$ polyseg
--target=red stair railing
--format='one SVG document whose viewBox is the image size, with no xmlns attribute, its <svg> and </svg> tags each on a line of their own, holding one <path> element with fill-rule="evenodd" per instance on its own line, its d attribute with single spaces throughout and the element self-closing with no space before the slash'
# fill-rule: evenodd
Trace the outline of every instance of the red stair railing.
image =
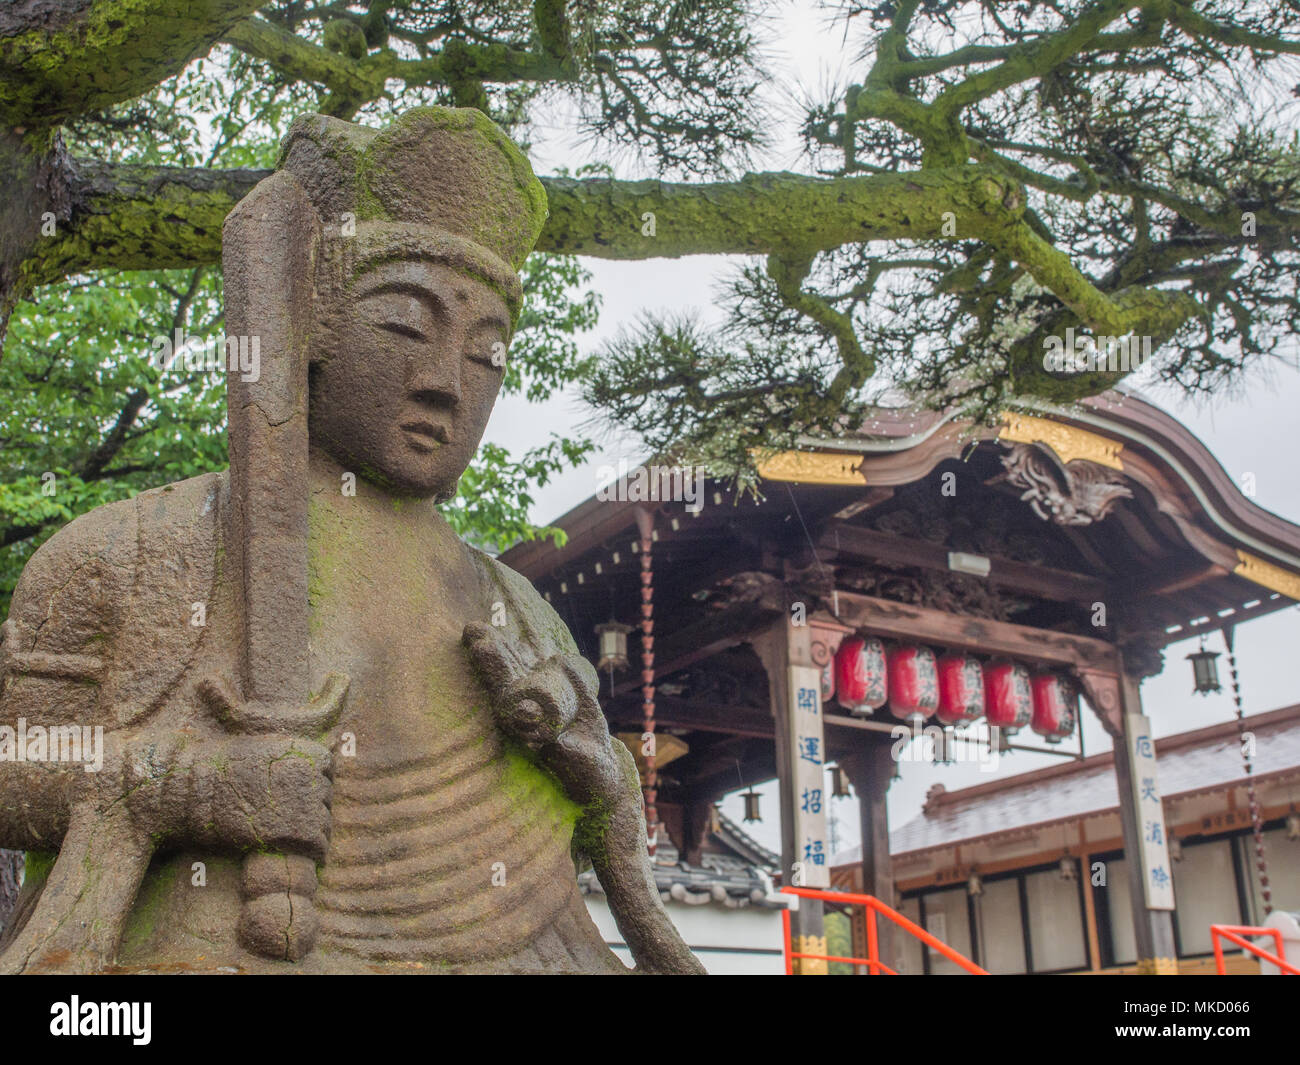
<svg viewBox="0 0 1300 1065">
<path fill-rule="evenodd" d="M 876 917 L 879 913 L 919 940 L 968 972 L 979 975 L 989 975 L 986 971 L 892 908 L 870 895 L 797 887 L 783 887 L 781 892 L 801 897 L 864 907 L 866 918 L 868 958 L 843 957 L 796 952 L 792 949 L 789 909 L 783 910 L 783 945 L 786 975 L 793 975 L 794 959 L 824 960 L 867 966 L 871 975 L 898 975 L 896 971 L 881 961 L 879 957 Z"/>
<path fill-rule="evenodd" d="M 1220 976 L 1226 974 L 1221 937 L 1266 961 L 1279 967 L 1284 974 L 1300 975 L 1300 969 L 1285 960 L 1282 932 L 1278 929 L 1250 926 L 1216 925 L 1210 927 L 1217 972 Z M 1244 935 L 1261 936 L 1273 936 L 1277 955 L 1271 954 L 1243 938 Z"/>
</svg>

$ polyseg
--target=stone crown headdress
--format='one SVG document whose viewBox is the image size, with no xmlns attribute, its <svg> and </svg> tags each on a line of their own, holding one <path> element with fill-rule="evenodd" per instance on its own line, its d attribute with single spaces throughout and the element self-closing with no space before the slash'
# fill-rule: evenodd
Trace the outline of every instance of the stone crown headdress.
<svg viewBox="0 0 1300 1065">
<path fill-rule="evenodd" d="M 547 216 L 546 194 L 523 153 L 479 110 L 467 108 L 424 107 L 404 112 L 382 131 L 317 114 L 299 115 L 283 140 L 277 169 L 289 171 L 305 190 L 319 214 L 328 243 L 338 237 L 348 215 L 356 221 L 356 234 L 341 239 L 346 259 L 353 263 L 412 257 L 445 262 L 477 277 L 501 293 L 516 318 L 522 298 L 517 272 L 535 243 Z"/>
</svg>

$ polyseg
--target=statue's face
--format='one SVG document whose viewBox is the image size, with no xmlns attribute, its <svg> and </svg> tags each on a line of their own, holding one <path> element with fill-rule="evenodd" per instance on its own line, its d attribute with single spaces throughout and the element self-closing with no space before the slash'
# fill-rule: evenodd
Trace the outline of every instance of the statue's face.
<svg viewBox="0 0 1300 1065">
<path fill-rule="evenodd" d="M 362 275 L 345 290 L 328 296 L 336 305 L 326 308 L 334 333 L 313 354 L 310 399 L 310 438 L 346 468 L 403 496 L 449 499 L 477 448 L 503 379 L 511 319 L 505 302 L 492 288 L 447 266 L 425 261 L 382 263 Z"/>
</svg>

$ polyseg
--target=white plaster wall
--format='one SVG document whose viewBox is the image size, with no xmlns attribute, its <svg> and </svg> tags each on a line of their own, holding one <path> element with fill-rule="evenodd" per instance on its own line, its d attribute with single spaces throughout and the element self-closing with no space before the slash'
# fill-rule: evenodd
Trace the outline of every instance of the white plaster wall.
<svg viewBox="0 0 1300 1065">
<path fill-rule="evenodd" d="M 696 906 L 670 902 L 665 904 L 667 912 L 684 939 L 711 975 L 782 975 L 784 971 L 780 910 L 749 907 L 731 911 L 712 903 Z M 593 895 L 583 897 L 589 912 L 605 940 L 629 968 L 632 964 L 630 953 L 624 945 L 603 895 Z"/>
</svg>

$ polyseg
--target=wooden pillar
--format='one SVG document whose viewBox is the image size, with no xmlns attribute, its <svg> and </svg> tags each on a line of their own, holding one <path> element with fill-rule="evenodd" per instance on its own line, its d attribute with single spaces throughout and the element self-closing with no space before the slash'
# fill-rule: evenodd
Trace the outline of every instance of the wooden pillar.
<svg viewBox="0 0 1300 1065">
<path fill-rule="evenodd" d="M 861 732 L 861 746 L 850 755 L 840 757 L 838 761 L 853 787 L 859 802 L 862 845 L 861 876 L 862 891 L 894 907 L 894 882 L 889 846 L 887 811 L 887 791 L 892 781 L 894 763 L 892 758 L 893 736 L 887 733 Z M 878 956 L 887 965 L 894 968 L 893 937 L 894 925 L 890 921 L 877 918 Z M 864 922 L 870 918 L 864 913 L 861 918 Z"/>
<path fill-rule="evenodd" d="M 1083 894 L 1089 964 L 1090 971 L 1097 971 L 1101 969 L 1101 958 L 1097 917 L 1091 879 L 1091 861 L 1092 857 L 1082 821 L 1078 825 L 1080 852 L 1080 879 Z"/>
<path fill-rule="evenodd" d="M 1143 655 L 1140 646 L 1123 652 L 1124 670 L 1117 675 L 1080 670 L 1078 674 L 1087 699 L 1113 741 L 1118 795 L 1139 973 L 1176 976 L 1178 969 L 1172 922 L 1173 894 L 1162 805 L 1159 797 L 1154 746 L 1141 706 L 1140 677 L 1159 672 L 1158 655 Z M 1154 796 L 1148 790 L 1144 800 L 1143 780 L 1155 783 Z"/>
<path fill-rule="evenodd" d="M 1177 958 L 1172 925 L 1172 886 L 1166 903 L 1152 881 L 1153 876 L 1171 877 L 1161 805 L 1157 794 L 1154 811 L 1147 810 L 1140 799 L 1141 776 L 1135 781 L 1135 772 L 1150 775 L 1155 767 L 1153 742 L 1142 715 L 1139 679 L 1126 673 L 1120 676 L 1119 691 L 1123 713 L 1123 733 L 1115 743 L 1115 764 L 1129 888 L 1135 932 L 1138 974 L 1177 975 Z M 1135 765 L 1135 744 L 1142 750 L 1150 749 L 1149 770 Z M 1146 728 L 1145 739 L 1136 733 Z"/>
<path fill-rule="evenodd" d="M 752 642 L 767 672 L 773 717 L 780 798 L 782 883 L 789 886 L 828 887 L 830 858 L 825 838 L 825 808 L 830 796 L 824 794 L 822 771 L 825 745 L 821 730 L 820 671 L 813 661 L 808 626 L 793 624 L 789 612 Z M 791 912 L 791 937 L 795 953 L 827 954 L 823 905 L 819 900 L 799 899 L 798 910 Z M 809 766 L 809 749 L 796 750 L 795 722 L 802 716 L 793 704 L 795 690 L 810 677 L 815 681 L 817 713 L 815 735 L 818 765 Z M 827 962 L 795 959 L 795 974 L 827 975 Z M 808 794 L 814 768 L 817 794 L 815 799 Z"/>
<path fill-rule="evenodd" d="M 855 906 L 852 910 L 852 917 L 850 921 L 851 949 L 851 956 L 860 958 L 868 956 L 868 942 L 866 932 L 867 915 Z M 864 885 L 862 865 L 860 863 L 849 870 L 851 878 L 851 892 L 858 894 L 868 893 Z M 868 975 L 867 966 L 854 965 L 854 975 Z"/>
</svg>

